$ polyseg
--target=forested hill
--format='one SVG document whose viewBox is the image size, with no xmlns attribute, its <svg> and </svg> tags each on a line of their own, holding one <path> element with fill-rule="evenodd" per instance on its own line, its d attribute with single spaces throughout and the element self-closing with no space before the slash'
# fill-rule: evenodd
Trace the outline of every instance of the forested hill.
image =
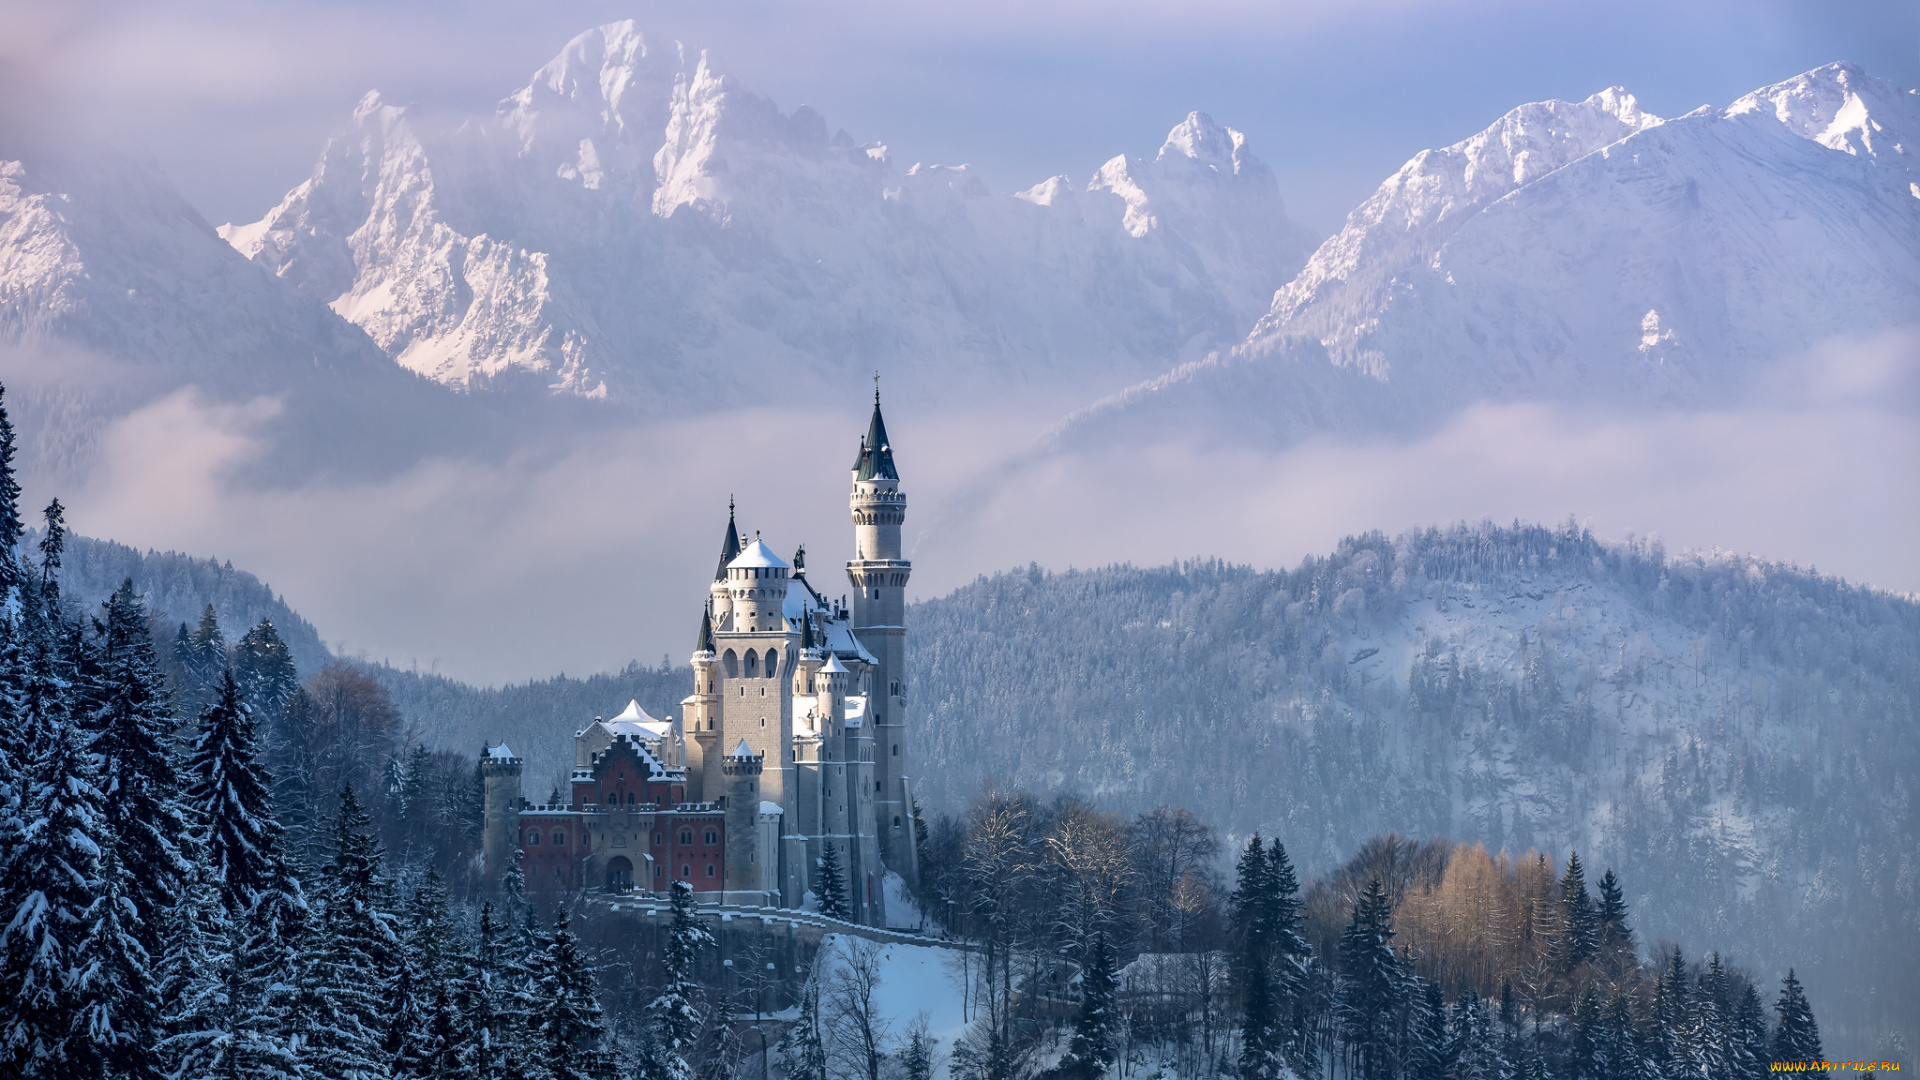
<svg viewBox="0 0 1920 1080">
<path fill-rule="evenodd" d="M 1282 838 L 1307 873 L 1330 869 L 1369 837 L 1387 831 L 1581 855 L 1634 884 L 1643 940 L 1743 942 L 1739 963 L 1800 970 L 1836 1025 L 1920 1032 L 1920 816 L 1911 793 L 1920 764 L 1920 603 L 1799 569 L 1735 556 L 1668 556 L 1655 544 L 1603 544 L 1580 530 L 1481 526 L 1346 539 L 1332 554 L 1277 573 L 1211 562 L 1051 573 L 1035 568 L 988 577 L 910 611 L 909 686 L 916 792 L 929 813 L 960 812 L 989 778 L 1041 792 L 1076 791 L 1118 811 L 1182 804 L 1239 839 L 1254 829 Z M 692 678 L 687 668 L 629 666 L 621 672 L 484 689 L 414 672 L 369 666 L 413 731 L 429 744 L 473 755 L 482 740 L 506 740 L 527 760 L 527 794 L 540 799 L 571 763 L 571 732 L 635 698 L 654 715 L 675 714 Z M 328 659 L 317 633 L 254 578 L 225 564 L 71 537 L 64 572 L 65 595 L 92 605 L 127 575 L 173 626 L 212 603 L 229 636 L 272 617 L 306 674 Z"/>
<path fill-rule="evenodd" d="M 916 788 L 928 807 L 958 808 L 990 778 L 1042 791 L 1074 790 L 1124 809 L 1178 803 L 1240 835 L 1255 829 L 1283 838 L 1308 870 L 1325 869 L 1370 835 L 1386 830 L 1580 854 L 1643 888 L 1634 901 L 1649 939 L 1743 941 L 1743 962 L 1800 967 L 1845 1014 L 1920 1031 L 1916 875 L 1920 814 L 1910 793 L 1920 760 L 1920 604 L 1796 568 L 1729 556 L 1668 556 L 1655 544 L 1603 545 L 1581 530 L 1481 526 L 1354 538 L 1288 572 L 1265 572 L 1208 561 L 1161 568 L 1002 573 L 913 608 L 909 666 Z"/>
<path fill-rule="evenodd" d="M 144 596 L 158 642 L 170 643 L 179 624 L 196 625 L 207 605 L 212 604 L 219 624 L 234 639 L 263 619 L 271 620 L 303 673 L 323 665 L 331 656 L 315 628 L 254 575 L 217 559 L 193 557 L 175 552 L 140 551 L 121 543 L 67 534 L 60 575 L 63 595 L 85 612 L 93 612 L 124 580 L 131 579 L 137 592 Z M 32 531 L 22 543 L 22 549 L 32 551 L 40 536 Z"/>
</svg>

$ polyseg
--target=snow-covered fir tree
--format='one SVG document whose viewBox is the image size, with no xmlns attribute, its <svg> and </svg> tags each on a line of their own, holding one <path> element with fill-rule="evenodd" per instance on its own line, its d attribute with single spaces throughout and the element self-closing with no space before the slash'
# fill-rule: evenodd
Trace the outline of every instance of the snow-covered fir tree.
<svg viewBox="0 0 1920 1080">
<path fill-rule="evenodd" d="M 671 920 L 662 965 L 663 988 L 648 1008 L 652 1016 L 650 1054 L 642 1064 L 649 1080 L 688 1080 L 693 1074 L 687 1059 L 702 1027 L 699 1001 L 702 992 L 695 975 L 695 965 L 700 952 L 715 945 L 712 935 L 700 925 L 694 911 L 691 883 L 676 879 L 670 890 Z"/>
<path fill-rule="evenodd" d="M 817 901 L 819 913 L 833 918 L 846 919 L 849 913 L 845 876 L 837 846 L 831 838 L 822 842 L 822 853 L 819 859 Z"/>
<path fill-rule="evenodd" d="M 1792 970 L 1782 980 L 1781 990 L 1775 1006 L 1777 1021 L 1772 1043 L 1772 1060 L 1784 1062 L 1809 1062 L 1823 1060 L 1823 1051 L 1819 1031 L 1803 988 Z"/>
<path fill-rule="evenodd" d="M 372 1080 L 386 1075 L 389 1064 L 383 1052 L 385 992 L 394 973 L 396 940 L 387 914 L 381 909 L 381 852 L 370 830 L 370 821 L 350 786 L 342 790 L 332 833 L 333 856 L 321 880 L 319 918 L 299 967 L 299 999 L 295 1007 L 295 1033 L 301 1038 L 303 1062 L 323 1075 L 344 1080 Z"/>
<path fill-rule="evenodd" d="M 603 1014 L 596 990 L 596 975 L 571 927 L 568 913 L 561 911 L 539 965 L 538 984 L 541 1003 L 536 1025 L 537 1045 L 541 1061 L 554 1080 L 606 1080 L 612 1073 L 612 1060 L 605 1046 L 606 1032 Z"/>
<path fill-rule="evenodd" d="M 1080 972 L 1080 1007 L 1068 1048 L 1059 1065 L 1060 1075 L 1073 1080 L 1100 1080 L 1116 1060 L 1122 1022 L 1116 997 L 1115 974 L 1116 961 L 1105 931 L 1096 931 L 1088 946 L 1086 960 Z"/>
<path fill-rule="evenodd" d="M 0 895 L 6 902 L 4 929 L 0 929 L 0 999 L 11 1004 L 0 1018 L 0 1063 L 8 1074 L 26 1078 L 71 1076 L 85 1059 L 71 1048 L 76 1019 L 88 1002 L 78 984 L 82 950 L 100 913 L 96 903 L 102 891 L 101 860 L 109 839 L 98 809 L 101 800 L 97 773 L 82 736 L 62 715 L 43 715 L 58 700 L 50 686 L 37 708 L 42 715 L 25 717 L 40 733 L 38 752 L 20 779 L 19 824 L 8 830 L 11 843 L 0 878 Z"/>
<path fill-rule="evenodd" d="M 214 699 L 203 712 L 187 769 L 189 776 L 188 802 L 198 822 L 206 857 L 223 885 L 225 902 L 231 915 L 243 914 L 275 879 L 274 848 L 280 828 L 272 813 L 269 779 L 259 758 L 254 722 L 230 670 L 222 673 Z"/>
<path fill-rule="evenodd" d="M 158 932 L 163 913 L 175 903 L 193 866 L 184 852 L 189 828 L 171 741 L 175 724 L 149 632 L 146 607 L 127 578 L 104 605 L 98 644 L 102 699 L 92 719 L 92 749 L 101 770 L 102 812 L 121 861 L 128 869 L 128 894 L 135 907 L 135 935 L 149 955 L 157 956 L 162 948 Z"/>
</svg>

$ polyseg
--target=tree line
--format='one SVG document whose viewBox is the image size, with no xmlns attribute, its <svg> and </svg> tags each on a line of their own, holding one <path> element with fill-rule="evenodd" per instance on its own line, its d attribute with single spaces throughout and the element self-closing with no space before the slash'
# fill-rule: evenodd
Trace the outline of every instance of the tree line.
<svg viewBox="0 0 1920 1080">
<path fill-rule="evenodd" d="M 962 818 L 940 817 L 923 829 L 924 900 L 979 950 L 965 973 L 972 1025 L 952 1054 L 953 1075 L 966 1080 L 1171 1075 L 1274 1080 L 1286 1076 L 1397 1080 L 1603 1080 L 1758 1080 L 1772 1060 L 1819 1060 L 1819 1031 L 1803 988 L 1791 970 L 1773 995 L 1715 953 L 1690 963 L 1676 944 L 1643 950 L 1631 922 L 1624 887 L 1610 868 L 1593 884 L 1577 852 L 1558 869 L 1547 854 L 1491 855 L 1481 846 L 1377 836 L 1336 870 L 1303 885 L 1283 843 L 1253 835 L 1237 852 L 1230 882 L 1219 872 L 1220 839 L 1188 811 L 1164 806 L 1126 818 L 1070 796 L 1043 801 L 1024 791 L 988 790 Z"/>
<path fill-rule="evenodd" d="M 563 910 L 548 926 L 528 901 L 516 866 L 495 898 L 453 895 L 448 869 L 472 887 L 478 823 L 475 765 L 407 741 L 379 685 L 345 665 L 328 666 L 302 684 L 271 622 L 262 621 L 229 647 L 211 610 L 159 648 L 144 602 L 128 579 L 94 612 L 71 611 L 58 584 L 67 526 L 58 500 L 48 506 L 35 552 L 23 552 L 13 429 L 0 399 L 0 1075 L 37 1080 L 248 1078 L 272 1080 L 474 1077 L 488 1080 L 690 1079 L 704 1014 L 694 959 L 713 940 L 695 919 L 689 890 L 676 890 L 657 997 L 625 1037 L 608 1024 L 592 959 Z"/>
</svg>

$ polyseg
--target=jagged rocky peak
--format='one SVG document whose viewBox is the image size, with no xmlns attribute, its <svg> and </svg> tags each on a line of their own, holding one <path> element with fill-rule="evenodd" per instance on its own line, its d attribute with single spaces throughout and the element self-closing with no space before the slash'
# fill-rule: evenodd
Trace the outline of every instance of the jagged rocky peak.
<svg viewBox="0 0 1920 1080">
<path fill-rule="evenodd" d="M 1796 135 L 1827 147 L 1920 175 L 1920 90 L 1904 90 L 1889 80 L 1874 77 L 1855 64 L 1832 63 L 1742 96 L 1724 112 L 1729 117 L 1757 114 L 1770 115 Z"/>
<path fill-rule="evenodd" d="M 1217 124 L 1209 115 L 1195 110 L 1171 130 L 1156 157 L 1156 162 L 1181 159 L 1190 160 L 1218 174 L 1225 175 L 1238 175 L 1245 171 L 1264 168 L 1247 148 L 1247 137 L 1237 130 Z"/>
</svg>

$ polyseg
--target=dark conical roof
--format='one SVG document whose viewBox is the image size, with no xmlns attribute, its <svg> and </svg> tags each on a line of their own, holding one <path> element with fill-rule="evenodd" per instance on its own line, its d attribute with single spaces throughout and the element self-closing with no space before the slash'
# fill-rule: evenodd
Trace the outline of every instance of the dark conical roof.
<svg viewBox="0 0 1920 1080">
<path fill-rule="evenodd" d="M 725 581 L 728 564 L 738 557 L 741 551 L 741 544 L 735 520 L 733 500 L 729 500 L 729 519 L 716 573 L 714 577 L 714 581 Z"/>
<path fill-rule="evenodd" d="M 703 611 L 703 617 L 696 652 L 712 653 L 716 651 L 712 625 L 711 608 Z"/>
<path fill-rule="evenodd" d="M 868 432 L 862 441 L 860 450 L 854 466 L 855 480 L 868 480 L 877 478 L 899 480 L 893 460 L 877 393 Z"/>
<path fill-rule="evenodd" d="M 802 656 L 810 655 L 815 647 L 815 640 L 813 630 L 813 611 L 806 611 L 801 619 L 802 627 Z"/>
</svg>

